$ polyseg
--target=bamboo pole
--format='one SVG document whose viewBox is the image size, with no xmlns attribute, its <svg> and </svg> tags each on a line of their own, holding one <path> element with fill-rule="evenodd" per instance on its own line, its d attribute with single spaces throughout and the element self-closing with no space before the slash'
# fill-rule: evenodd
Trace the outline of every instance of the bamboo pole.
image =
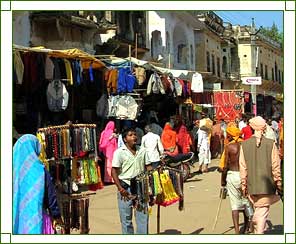
<svg viewBox="0 0 296 244">
<path fill-rule="evenodd" d="M 160 206 L 158 203 L 157 212 L 157 234 L 160 234 Z"/>
</svg>

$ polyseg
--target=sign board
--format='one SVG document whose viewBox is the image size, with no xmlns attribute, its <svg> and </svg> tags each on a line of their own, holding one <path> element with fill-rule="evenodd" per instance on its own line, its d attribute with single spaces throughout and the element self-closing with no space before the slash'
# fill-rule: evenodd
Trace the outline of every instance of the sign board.
<svg viewBox="0 0 296 244">
<path fill-rule="evenodd" d="M 261 85 L 262 83 L 262 78 L 260 77 L 244 77 L 240 78 L 242 79 L 242 84 L 249 85 Z"/>
<path fill-rule="evenodd" d="M 221 90 L 221 83 L 214 83 L 213 86 L 213 90 Z"/>
</svg>

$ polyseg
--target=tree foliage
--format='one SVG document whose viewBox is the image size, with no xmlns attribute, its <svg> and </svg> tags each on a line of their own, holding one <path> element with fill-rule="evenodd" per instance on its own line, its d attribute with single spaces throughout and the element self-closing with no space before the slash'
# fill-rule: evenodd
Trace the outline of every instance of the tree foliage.
<svg viewBox="0 0 296 244">
<path fill-rule="evenodd" d="M 277 42 L 281 44 L 283 44 L 283 33 L 279 31 L 279 30 L 275 23 L 272 23 L 274 24 L 270 27 L 262 27 L 261 31 L 260 31 L 264 36 L 268 37 Z"/>
</svg>

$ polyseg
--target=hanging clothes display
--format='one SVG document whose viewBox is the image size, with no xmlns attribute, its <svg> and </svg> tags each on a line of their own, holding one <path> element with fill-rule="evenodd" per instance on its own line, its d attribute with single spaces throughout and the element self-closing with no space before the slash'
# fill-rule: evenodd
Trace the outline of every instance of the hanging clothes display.
<svg viewBox="0 0 296 244">
<path fill-rule="evenodd" d="M 58 192 L 59 200 L 62 206 L 62 213 L 65 225 L 65 234 L 70 234 L 71 229 L 80 229 L 80 234 L 87 234 L 89 231 L 88 210 L 89 206 L 89 199 L 85 198 L 85 194 L 79 193 L 78 185 L 93 185 L 102 183 L 97 162 L 97 151 L 96 128 L 96 124 L 73 124 L 69 125 L 52 126 L 45 128 L 40 128 L 37 133 L 37 137 L 42 145 L 40 158 L 46 166 L 56 184 L 61 186 Z M 95 189 L 101 189 L 101 187 Z"/>
<path fill-rule="evenodd" d="M 183 181 L 183 175 L 181 171 L 176 169 L 171 168 L 166 166 L 160 166 L 153 170 L 143 173 L 132 179 L 131 184 L 131 194 L 136 195 L 135 206 L 139 211 L 147 212 L 151 202 L 155 202 L 157 204 L 165 207 L 173 204 L 179 201 L 179 211 L 183 210 L 184 206 Z"/>
<path fill-rule="evenodd" d="M 88 197 L 78 198 L 78 199 L 74 197 L 72 198 L 66 199 L 62 204 L 62 212 L 64 220 L 65 228 L 65 234 L 70 234 L 71 229 L 78 230 L 80 230 L 80 234 L 88 234 L 90 230 L 89 225 L 89 199 Z"/>
</svg>

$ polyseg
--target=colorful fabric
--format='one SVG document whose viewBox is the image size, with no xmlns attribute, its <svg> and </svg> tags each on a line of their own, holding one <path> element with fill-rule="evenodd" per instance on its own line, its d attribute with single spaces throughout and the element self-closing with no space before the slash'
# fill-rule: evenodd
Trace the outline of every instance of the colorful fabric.
<svg viewBox="0 0 296 244">
<path fill-rule="evenodd" d="M 232 127 L 227 127 L 226 132 L 232 137 L 235 142 L 242 141 L 242 139 L 240 137 L 241 132 L 240 132 L 239 128 L 238 128 L 234 126 L 230 126 Z"/>
<path fill-rule="evenodd" d="M 49 214 L 45 212 L 43 212 L 43 227 L 42 234 L 54 234 L 54 230 L 52 224 L 51 218 Z"/>
<path fill-rule="evenodd" d="M 42 234 L 42 213 L 44 193 L 45 180 L 44 166 L 38 157 L 40 153 L 41 146 L 36 136 L 27 134 L 21 137 L 16 143 L 13 148 L 13 234 Z"/>
<path fill-rule="evenodd" d="M 115 125 L 114 121 L 109 121 L 104 129 L 101 134 L 99 144 L 99 149 L 106 157 L 111 159 L 112 162 L 112 159 L 114 151 L 117 149 L 117 139 L 111 135 L 113 134 L 115 129 Z"/>
<path fill-rule="evenodd" d="M 190 151 L 190 147 L 192 144 L 191 136 L 190 135 L 187 130 L 186 126 L 182 125 L 181 126 L 177 135 L 177 143 L 180 148 L 182 153 L 188 153 Z"/>
<path fill-rule="evenodd" d="M 250 125 L 245 126 L 247 127 L 242 128 L 241 132 L 243 136 L 244 141 L 245 140 L 249 139 L 252 135 L 253 133 L 252 134 L 252 129 L 251 129 Z"/>
<path fill-rule="evenodd" d="M 175 150 L 176 146 L 177 139 L 177 135 L 175 131 L 172 128 L 170 124 L 171 123 L 166 123 L 161 136 L 161 141 L 163 145 L 165 151 L 166 150 L 172 152 Z"/>
<path fill-rule="evenodd" d="M 157 197 L 156 201 L 159 205 L 164 206 L 168 206 L 178 201 L 179 201 L 180 198 L 175 191 L 170 177 L 168 172 L 164 171 L 162 172 L 164 173 L 160 173 L 160 180 L 162 187 L 162 193 Z"/>
</svg>

